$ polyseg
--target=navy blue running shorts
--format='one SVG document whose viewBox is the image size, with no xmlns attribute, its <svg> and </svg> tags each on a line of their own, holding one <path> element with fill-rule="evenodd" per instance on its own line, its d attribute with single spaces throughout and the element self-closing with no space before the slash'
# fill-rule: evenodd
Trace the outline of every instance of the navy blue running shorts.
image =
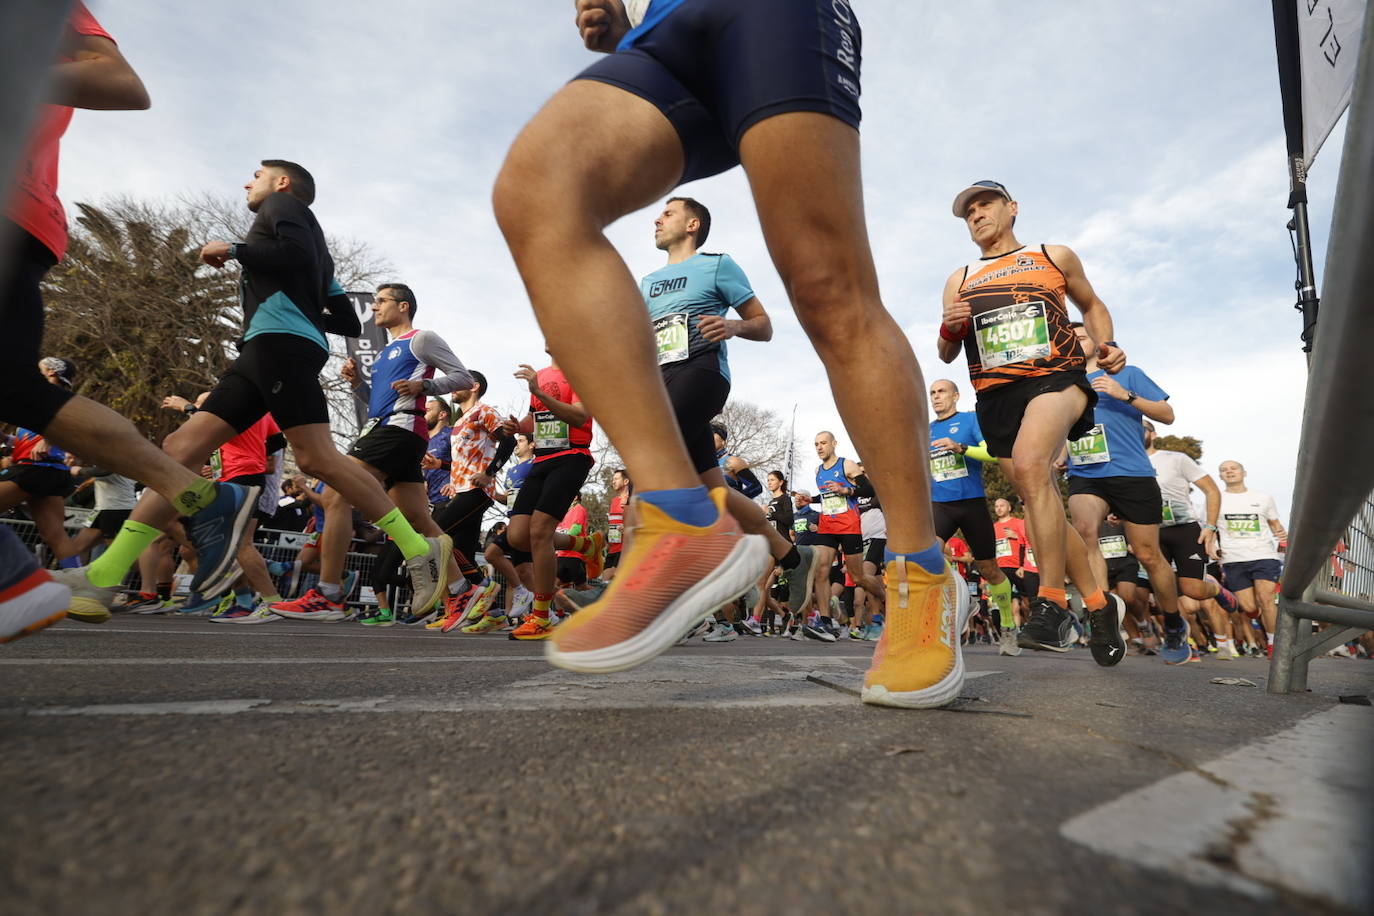
<svg viewBox="0 0 1374 916">
<path fill-rule="evenodd" d="M 619 87 L 656 105 L 679 134 L 686 158 L 682 183 L 719 174 L 739 164 L 738 147 L 743 134 L 756 123 L 779 114 L 803 111 L 829 114 L 858 129 L 860 118 L 861 29 L 848 0 L 686 0 L 630 48 L 607 56 L 577 76 Z"/>
</svg>

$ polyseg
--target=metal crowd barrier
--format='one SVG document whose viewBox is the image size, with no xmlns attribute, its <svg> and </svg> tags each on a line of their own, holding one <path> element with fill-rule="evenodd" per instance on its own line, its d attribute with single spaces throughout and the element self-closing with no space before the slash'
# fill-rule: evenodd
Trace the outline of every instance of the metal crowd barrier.
<svg viewBox="0 0 1374 916">
<path fill-rule="evenodd" d="M 1347 122 L 1326 265 L 1321 314 L 1310 364 L 1297 466 L 1292 519 L 1268 689 L 1272 694 L 1305 691 L 1310 660 L 1374 626 L 1374 459 L 1374 363 L 1369 356 L 1369 343 L 1374 337 L 1374 215 L 1374 2 L 1367 5 L 1360 56 Z M 1312 621 L 1336 625 L 1313 633 Z"/>
</svg>

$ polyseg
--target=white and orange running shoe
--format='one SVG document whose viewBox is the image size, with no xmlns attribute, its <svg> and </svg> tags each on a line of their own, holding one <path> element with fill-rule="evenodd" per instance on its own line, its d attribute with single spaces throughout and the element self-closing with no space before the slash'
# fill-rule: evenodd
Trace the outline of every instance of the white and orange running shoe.
<svg viewBox="0 0 1374 916">
<path fill-rule="evenodd" d="M 865 676 L 862 701 L 869 704 L 903 708 L 935 708 L 949 704 L 960 695 L 965 673 L 959 640 L 971 610 L 966 582 L 947 564 L 944 573 L 934 576 L 916 563 L 901 557 L 886 563 L 887 601 L 883 632 L 875 648 L 872 664 Z"/>
</svg>

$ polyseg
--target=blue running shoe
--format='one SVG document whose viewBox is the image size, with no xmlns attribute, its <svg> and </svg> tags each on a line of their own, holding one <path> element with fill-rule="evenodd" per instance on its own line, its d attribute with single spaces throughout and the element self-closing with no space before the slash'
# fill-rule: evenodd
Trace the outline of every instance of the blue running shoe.
<svg viewBox="0 0 1374 916">
<path fill-rule="evenodd" d="M 343 574 L 341 586 L 342 586 L 343 603 L 347 604 L 350 595 L 351 595 L 359 577 L 359 573 L 354 570 L 348 570 Z"/>
<path fill-rule="evenodd" d="M 1188 642 L 1190 630 L 1187 620 L 1183 619 L 1181 628 L 1173 631 L 1165 627 L 1163 643 L 1159 650 L 1159 654 L 1166 664 L 1173 665 L 1183 664 L 1190 661 L 1192 652 Z"/>
<path fill-rule="evenodd" d="M 256 506 L 261 487 L 246 487 L 230 483 L 218 483 L 214 501 L 189 519 L 187 526 L 189 538 L 198 555 L 198 568 L 190 588 L 208 599 L 221 594 L 229 588 L 236 574 L 236 555 Z"/>
</svg>

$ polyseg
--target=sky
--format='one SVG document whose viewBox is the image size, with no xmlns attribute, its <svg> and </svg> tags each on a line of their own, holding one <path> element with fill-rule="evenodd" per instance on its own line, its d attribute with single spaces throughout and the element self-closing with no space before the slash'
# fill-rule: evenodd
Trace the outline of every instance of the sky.
<svg viewBox="0 0 1374 916">
<path fill-rule="evenodd" d="M 978 178 L 1001 180 L 1019 202 L 1018 239 L 1073 247 L 1115 322 L 1116 336 L 1131 361 L 1169 392 L 1178 418 L 1168 432 L 1200 438 L 1209 473 L 1225 458 L 1245 463 L 1251 487 L 1271 492 L 1288 519 L 1306 373 L 1294 293 L 1284 144 L 1270 9 L 1252 0 L 1120 4 L 853 1 L 863 29 L 863 164 L 868 222 L 885 303 L 909 338 L 929 381 L 949 376 L 966 390 L 960 409 L 974 408 L 964 359 L 943 366 L 935 349 L 944 280 L 978 253 L 949 207 L 956 192 Z M 521 3 L 327 0 L 248 0 L 175 9 L 155 0 L 88 3 L 146 83 L 154 104 L 146 113 L 78 112 L 63 146 L 61 192 L 68 204 L 116 195 L 157 198 L 210 191 L 235 196 L 262 158 L 292 158 L 311 169 L 319 188 L 315 211 L 329 234 L 367 241 L 417 293 L 418 323 L 442 334 L 466 363 L 492 379 L 491 403 L 509 406 L 521 393 L 511 374 L 519 362 L 540 364 L 544 343 L 491 212 L 490 189 L 511 140 L 551 93 L 598 57 L 580 46 L 570 0 L 527 0 Z M 712 209 L 709 249 L 727 252 L 742 266 L 775 325 L 771 343 L 731 342 L 733 395 L 796 418 L 799 441 L 831 428 L 854 457 L 820 364 L 792 313 L 764 246 L 744 175 L 739 169 L 682 187 Z M 1332 133 L 1308 180 L 1319 281 L 1343 138 L 1343 124 Z M 607 234 L 637 276 L 664 263 L 651 238 L 657 205 L 615 222 Z M 854 346 L 863 347 L 864 328 L 853 328 Z"/>
</svg>

